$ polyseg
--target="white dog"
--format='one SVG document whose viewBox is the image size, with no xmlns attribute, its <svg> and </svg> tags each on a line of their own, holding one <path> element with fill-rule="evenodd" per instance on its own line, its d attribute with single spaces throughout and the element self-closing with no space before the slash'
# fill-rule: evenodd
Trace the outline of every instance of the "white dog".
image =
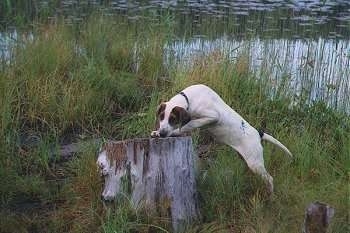
<svg viewBox="0 0 350 233">
<path fill-rule="evenodd" d="M 292 156 L 291 152 L 281 143 L 276 139 L 269 135 L 263 132 L 259 132 L 254 128 L 220 98 L 218 94 L 210 88 L 204 85 L 201 84 L 188 87 L 178 94 L 173 97 L 167 102 L 160 104 L 157 110 L 156 130 L 151 133 L 151 137 L 157 137 L 180 136 L 181 134 L 189 132 L 194 129 L 205 127 L 215 137 L 217 141 L 228 145 L 238 152 L 246 162 L 249 168 L 255 173 L 260 175 L 267 185 L 268 191 L 271 195 L 273 192 L 273 179 L 269 173 L 265 169 L 263 157 L 263 148 L 261 144 L 261 140 L 266 140 L 276 145 L 282 149 L 288 154 Z"/>
</svg>

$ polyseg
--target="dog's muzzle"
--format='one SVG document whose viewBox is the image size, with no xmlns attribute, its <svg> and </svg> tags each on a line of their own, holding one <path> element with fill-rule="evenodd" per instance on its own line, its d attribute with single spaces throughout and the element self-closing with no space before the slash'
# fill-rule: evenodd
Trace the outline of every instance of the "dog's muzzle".
<svg viewBox="0 0 350 233">
<path fill-rule="evenodd" d="M 168 133 L 166 130 L 161 130 L 159 133 L 160 137 L 167 137 Z"/>
</svg>

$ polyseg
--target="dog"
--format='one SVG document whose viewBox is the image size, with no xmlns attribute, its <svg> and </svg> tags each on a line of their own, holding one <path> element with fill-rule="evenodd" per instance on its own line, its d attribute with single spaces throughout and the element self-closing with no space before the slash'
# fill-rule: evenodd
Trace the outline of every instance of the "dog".
<svg viewBox="0 0 350 233">
<path fill-rule="evenodd" d="M 219 142 L 229 146 L 239 153 L 248 166 L 251 171 L 256 174 L 261 176 L 267 186 L 267 190 L 269 194 L 273 194 L 273 178 L 267 171 L 264 165 L 263 152 L 261 141 L 265 140 L 276 145 L 292 157 L 291 152 L 283 144 L 273 137 L 262 131 L 259 131 L 254 128 L 235 111 L 223 101 L 221 97 L 213 90 L 207 86 L 202 84 L 196 84 L 188 87 L 173 97 L 167 102 L 163 102 L 158 106 L 156 114 L 156 130 L 151 133 L 151 137 L 159 137 L 180 136 L 197 128 L 206 128 L 214 137 Z"/>
</svg>

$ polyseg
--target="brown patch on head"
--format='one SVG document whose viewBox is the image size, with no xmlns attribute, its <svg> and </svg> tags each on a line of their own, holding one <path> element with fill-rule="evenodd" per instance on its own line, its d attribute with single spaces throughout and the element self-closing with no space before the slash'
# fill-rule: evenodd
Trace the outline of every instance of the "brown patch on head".
<svg viewBox="0 0 350 233">
<path fill-rule="evenodd" d="M 190 115 L 184 108 L 176 106 L 172 110 L 169 117 L 169 124 L 173 126 L 180 123 L 181 127 L 188 123 L 191 119 Z"/>
<path fill-rule="evenodd" d="M 156 119 L 155 130 L 158 130 L 160 126 L 160 123 L 159 122 L 164 119 L 165 113 L 164 113 L 166 106 L 166 104 L 165 103 L 161 103 L 158 107 L 156 113 Z"/>
</svg>

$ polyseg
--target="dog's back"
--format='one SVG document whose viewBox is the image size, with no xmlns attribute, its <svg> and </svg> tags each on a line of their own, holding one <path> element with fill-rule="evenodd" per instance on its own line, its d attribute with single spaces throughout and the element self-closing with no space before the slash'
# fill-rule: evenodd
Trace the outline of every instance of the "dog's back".
<svg viewBox="0 0 350 233">
<path fill-rule="evenodd" d="M 191 104 L 189 109 L 191 116 L 198 118 L 211 116 L 215 115 L 217 119 L 216 123 L 206 128 L 217 138 L 217 140 L 223 143 L 232 145 L 236 144 L 238 145 L 242 143 L 242 140 L 248 139 L 252 137 L 258 137 L 258 132 L 246 121 L 235 111 L 228 105 L 224 102 L 222 98 L 213 90 L 207 86 L 202 84 L 190 86 L 183 90 L 183 91 L 188 97 Z"/>
</svg>

